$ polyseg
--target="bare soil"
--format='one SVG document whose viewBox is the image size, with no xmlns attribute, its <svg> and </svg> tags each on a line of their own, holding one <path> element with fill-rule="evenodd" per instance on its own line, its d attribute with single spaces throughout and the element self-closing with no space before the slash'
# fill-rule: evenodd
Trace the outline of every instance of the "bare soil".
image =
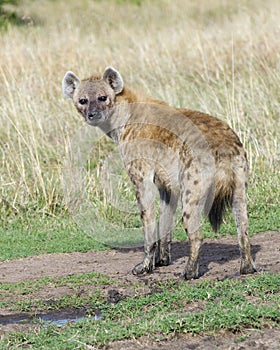
<svg viewBox="0 0 280 350">
<path fill-rule="evenodd" d="M 111 275 L 116 282 L 115 286 L 110 285 L 105 287 L 104 293 L 107 293 L 109 301 L 114 302 L 122 298 L 123 293 L 136 295 L 133 286 L 136 280 L 142 287 L 137 289 L 137 295 L 147 293 L 147 289 L 152 292 L 151 286 L 159 280 L 166 279 L 178 279 L 184 267 L 189 253 L 189 247 L 187 242 L 174 242 L 172 248 L 172 265 L 156 269 L 152 274 L 139 278 L 132 275 L 131 270 L 135 264 L 141 261 L 143 254 L 141 249 L 129 250 L 111 250 L 99 252 L 48 254 L 9 261 L 0 262 L 0 282 L 15 282 L 38 279 L 44 277 L 64 276 L 89 272 L 93 271 Z M 120 350 L 157 349 L 166 350 L 172 348 L 173 350 L 186 349 L 208 350 L 217 349 L 229 349 L 233 350 L 250 349 L 259 350 L 280 349 L 280 329 L 266 329 L 261 332 L 250 330 L 243 336 L 229 333 L 215 336 L 207 336 L 173 335 L 171 340 L 152 341 L 148 335 L 140 339 L 117 342 L 106 348 Z M 199 280 L 222 280 L 228 278 L 239 278 L 239 251 L 236 237 L 228 237 L 215 240 L 205 239 L 201 254 L 200 266 L 201 276 Z M 262 234 L 257 234 L 251 238 L 252 252 L 259 272 L 266 271 L 280 273 L 280 232 L 269 231 Z M 29 315 L 20 315 L 4 309 L 0 309 L 0 325 L 2 319 L 2 325 L 0 329 L 0 335 L 7 332 L 21 329 L 27 327 L 17 323 L 12 323 L 13 319 L 24 318 Z M 40 291 L 38 297 L 46 299 L 47 296 L 57 297 L 72 292 L 65 287 L 61 287 L 50 290 Z M 121 289 L 120 285 L 125 285 L 125 289 Z M 197 283 L 197 281 L 185 282 L 188 283 Z"/>
</svg>

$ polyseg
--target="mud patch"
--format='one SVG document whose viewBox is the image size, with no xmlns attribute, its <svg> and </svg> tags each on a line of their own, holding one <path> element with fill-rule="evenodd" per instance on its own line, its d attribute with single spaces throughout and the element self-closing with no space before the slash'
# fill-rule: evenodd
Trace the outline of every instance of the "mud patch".
<svg viewBox="0 0 280 350">
<path fill-rule="evenodd" d="M 216 336 L 203 336 L 179 335 L 167 340 L 158 339 L 157 341 L 151 341 L 148 337 L 144 337 L 137 340 L 115 342 L 106 348 L 106 350 L 186 350 L 264 350 L 280 350 L 280 329 L 267 329 L 262 331 L 254 331 L 250 330 L 246 333 L 235 335 L 230 333 L 220 334 Z"/>
</svg>

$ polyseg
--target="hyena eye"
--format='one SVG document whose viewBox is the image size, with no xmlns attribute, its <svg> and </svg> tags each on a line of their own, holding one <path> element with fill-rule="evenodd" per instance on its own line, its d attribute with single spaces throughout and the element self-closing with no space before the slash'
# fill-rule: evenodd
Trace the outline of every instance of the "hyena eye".
<svg viewBox="0 0 280 350">
<path fill-rule="evenodd" d="M 107 96 L 99 96 L 98 99 L 99 101 L 104 102 L 107 100 Z"/>
<path fill-rule="evenodd" d="M 85 98 L 83 98 L 79 100 L 79 104 L 83 105 L 87 104 L 88 100 Z"/>
</svg>

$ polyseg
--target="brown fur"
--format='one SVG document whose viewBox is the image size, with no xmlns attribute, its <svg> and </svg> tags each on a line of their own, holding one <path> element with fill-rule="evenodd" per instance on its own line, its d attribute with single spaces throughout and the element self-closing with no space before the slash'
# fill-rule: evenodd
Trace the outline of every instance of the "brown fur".
<svg viewBox="0 0 280 350">
<path fill-rule="evenodd" d="M 209 220 L 214 231 L 217 232 L 223 220 L 223 215 L 227 208 L 232 206 L 232 200 L 234 184 L 234 173 L 232 166 L 231 157 L 242 154 L 245 160 L 244 166 L 247 167 L 246 159 L 246 155 L 242 145 L 238 137 L 230 127 L 224 122 L 214 117 L 204 113 L 187 109 L 177 109 L 195 124 L 203 134 L 206 140 L 209 145 L 219 171 L 221 161 L 223 161 L 222 172 L 227 172 L 225 179 L 219 176 L 219 172 L 217 171 L 215 193 L 213 204 L 208 214 Z M 178 141 L 178 137 L 169 132 L 169 130 L 160 128 L 153 125 L 139 125 L 127 126 L 121 136 L 123 141 L 127 141 L 138 138 L 147 139 L 152 139 L 158 141 L 175 150 L 184 147 Z M 122 102 L 126 101 L 127 103 L 146 102 L 164 105 L 166 103 L 151 99 L 139 98 L 135 93 L 128 89 L 124 89 L 121 95 L 121 100 L 117 95 L 117 101 Z"/>
<path fill-rule="evenodd" d="M 170 244 L 178 198 L 181 197 L 183 225 L 188 233 L 190 242 L 190 255 L 183 275 L 186 279 L 197 278 L 199 266 L 198 261 L 202 240 L 200 228 L 200 217 L 203 209 L 207 215 L 214 230 L 217 231 L 222 222 L 224 210 L 228 207 L 233 207 L 238 233 L 238 238 L 241 254 L 241 273 L 250 273 L 256 271 L 251 256 L 248 235 L 248 226 L 246 200 L 247 172 L 247 163 L 246 154 L 238 137 L 226 123 L 207 114 L 187 109 L 172 108 L 163 102 L 141 96 L 124 86 L 120 74 L 109 66 L 101 77 L 94 76 L 81 82 L 72 72 L 68 72 L 63 81 L 63 91 L 66 96 L 73 99 L 75 105 L 88 124 L 99 127 L 110 137 L 119 144 L 124 165 L 134 186 L 140 210 L 145 240 L 145 259 L 133 269 L 133 273 L 140 274 L 151 271 L 155 265 L 165 265 L 170 263 Z M 158 188 L 160 195 L 160 215 L 157 233 L 155 219 L 154 200 L 151 189 L 155 184 Z"/>
</svg>

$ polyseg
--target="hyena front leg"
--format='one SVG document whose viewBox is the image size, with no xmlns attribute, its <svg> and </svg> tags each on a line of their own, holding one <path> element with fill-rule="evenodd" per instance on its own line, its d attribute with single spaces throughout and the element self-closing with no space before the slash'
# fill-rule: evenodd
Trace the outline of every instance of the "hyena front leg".
<svg viewBox="0 0 280 350">
<path fill-rule="evenodd" d="M 155 259 L 155 266 L 166 266 L 170 264 L 171 260 L 171 249 L 172 233 L 174 228 L 175 222 L 175 217 L 178 201 L 178 196 L 176 193 L 166 189 L 161 188 L 159 191 L 160 193 L 160 213 L 158 227 L 158 239 L 156 248 Z"/>
<path fill-rule="evenodd" d="M 141 179 L 140 181 L 134 182 L 136 192 L 136 196 L 140 210 L 143 230 L 144 236 L 144 251 L 145 255 L 143 261 L 135 266 L 132 271 L 134 275 L 141 275 L 150 272 L 154 269 L 155 265 L 154 257 L 155 253 L 157 237 L 156 232 L 156 220 L 155 216 L 154 195 L 154 185 L 152 181 L 148 179 Z"/>
<path fill-rule="evenodd" d="M 233 201 L 232 206 L 236 224 L 238 235 L 238 240 L 240 251 L 241 260 L 240 271 L 241 274 L 248 274 L 253 273 L 257 271 L 253 260 L 251 254 L 251 250 L 248 233 L 248 219 L 246 197 L 246 174 L 244 174 L 244 166 L 237 166 L 235 170 L 235 186 L 233 194 Z"/>
</svg>

